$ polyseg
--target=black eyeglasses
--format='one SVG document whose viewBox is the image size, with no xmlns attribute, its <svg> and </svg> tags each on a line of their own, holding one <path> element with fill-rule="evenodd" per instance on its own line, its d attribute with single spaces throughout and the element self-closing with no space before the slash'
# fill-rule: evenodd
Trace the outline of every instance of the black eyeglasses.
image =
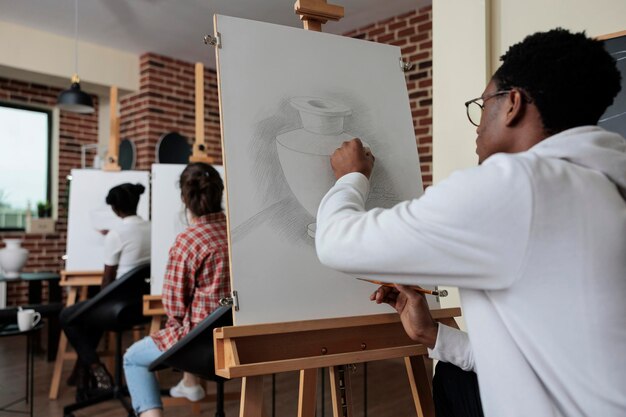
<svg viewBox="0 0 626 417">
<path fill-rule="evenodd" d="M 489 95 L 485 98 L 481 97 L 476 98 L 468 101 L 464 103 L 466 107 L 467 116 L 469 120 L 473 125 L 478 127 L 480 124 L 480 122 L 484 108 L 484 103 L 491 98 L 510 93 L 513 90 L 502 90 Z M 478 103 L 482 99 L 482 104 Z"/>
</svg>

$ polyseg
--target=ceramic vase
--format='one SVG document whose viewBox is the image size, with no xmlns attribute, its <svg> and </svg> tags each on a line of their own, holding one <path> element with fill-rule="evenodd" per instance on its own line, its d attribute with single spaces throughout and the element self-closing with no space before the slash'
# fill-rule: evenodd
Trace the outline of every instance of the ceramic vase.
<svg viewBox="0 0 626 417">
<path fill-rule="evenodd" d="M 4 277 L 10 279 L 19 278 L 19 273 L 25 264 L 28 256 L 28 250 L 20 246 L 22 241 L 21 239 L 4 239 L 5 247 L 6 248 L 0 249 L 0 266 L 2 269 Z"/>
<path fill-rule="evenodd" d="M 299 112 L 303 127 L 277 136 L 276 141 L 277 150 L 282 169 L 289 187 L 300 203 L 312 217 L 316 217 L 319 205 L 323 197 L 336 181 L 329 161 L 330 155 L 346 141 L 355 137 L 344 131 L 344 118 L 352 113 L 351 108 L 330 99 L 310 97 L 297 97 L 290 100 L 290 104 Z M 307 232 L 310 237 L 315 238 L 315 223 L 307 225 Z"/>
</svg>

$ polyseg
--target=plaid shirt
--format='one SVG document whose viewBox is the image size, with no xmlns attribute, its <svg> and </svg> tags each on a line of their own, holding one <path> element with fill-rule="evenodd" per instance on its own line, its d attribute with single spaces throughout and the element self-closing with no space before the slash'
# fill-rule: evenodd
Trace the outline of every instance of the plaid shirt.
<svg viewBox="0 0 626 417">
<path fill-rule="evenodd" d="M 230 295 L 230 278 L 226 221 L 224 212 L 210 214 L 197 218 L 195 223 L 178 235 L 170 250 L 164 280 L 162 296 L 163 305 L 168 318 L 165 328 L 151 335 L 160 351 L 165 351 L 171 347 L 219 306 L 219 299 Z"/>
</svg>

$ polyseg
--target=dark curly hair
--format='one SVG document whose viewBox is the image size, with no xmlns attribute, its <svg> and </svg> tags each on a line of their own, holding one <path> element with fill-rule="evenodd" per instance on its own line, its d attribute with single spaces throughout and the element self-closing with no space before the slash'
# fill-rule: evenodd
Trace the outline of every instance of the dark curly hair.
<svg viewBox="0 0 626 417">
<path fill-rule="evenodd" d="M 222 180 L 217 170 L 210 165 L 199 162 L 189 164 L 183 171 L 180 176 L 181 197 L 186 207 L 194 216 L 199 217 L 207 214 L 221 212 L 222 210 L 221 204 L 224 187 Z"/>
<path fill-rule="evenodd" d="M 109 190 L 105 200 L 107 204 L 111 205 L 114 211 L 119 214 L 127 216 L 132 215 L 136 215 L 137 208 L 140 197 L 140 195 L 144 193 L 145 187 L 141 184 L 124 183 L 119 185 L 118 185 Z"/>
<path fill-rule="evenodd" d="M 546 133 L 553 134 L 574 127 L 586 125 L 595 125 L 621 89 L 620 83 L 621 75 L 617 69 L 615 60 L 605 49 L 602 41 L 595 40 L 587 37 L 585 32 L 573 33 L 561 28 L 545 32 L 541 32 L 528 36 L 521 42 L 514 45 L 500 58 L 503 64 L 492 77 L 500 90 L 520 87 L 538 107 Z"/>
</svg>

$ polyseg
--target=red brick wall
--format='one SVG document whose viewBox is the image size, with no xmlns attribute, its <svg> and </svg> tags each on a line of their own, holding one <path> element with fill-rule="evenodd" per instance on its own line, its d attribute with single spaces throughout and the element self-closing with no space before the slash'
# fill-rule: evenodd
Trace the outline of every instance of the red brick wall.
<svg viewBox="0 0 626 417">
<path fill-rule="evenodd" d="M 137 148 L 138 157 L 137 169 L 150 169 L 150 165 L 155 162 L 155 148 L 159 139 L 163 134 L 174 131 L 181 134 L 189 139 L 191 145 L 195 139 L 195 71 L 194 64 L 151 53 L 147 53 L 140 57 L 140 88 L 138 93 L 123 97 L 120 102 L 121 136 L 133 140 Z M 221 149 L 216 75 L 215 70 L 205 69 L 204 75 L 205 107 L 205 141 L 210 156 L 221 162 Z"/>
<path fill-rule="evenodd" d="M 26 234 L 22 232 L 0 232 L 0 239 L 9 238 L 17 238 L 24 239 L 23 246 L 29 250 L 29 256 L 24 271 L 28 272 L 49 271 L 59 271 L 64 266 L 61 257 L 65 252 L 66 242 L 67 220 L 66 198 L 67 194 L 67 182 L 66 178 L 72 168 L 80 168 L 80 153 L 81 145 L 91 143 L 97 143 L 98 118 L 97 113 L 97 97 L 92 96 L 96 110 L 93 114 L 85 115 L 60 111 L 59 140 L 59 197 L 58 220 L 56 224 L 56 232 L 51 234 Z M 61 90 L 57 88 L 14 80 L 0 78 L 0 101 L 26 105 L 53 107 Z M 7 305 L 14 305 L 25 304 L 27 299 L 27 284 L 18 282 L 12 282 L 7 285 Z"/>
<path fill-rule="evenodd" d="M 414 64 L 414 68 L 406 73 L 407 85 L 412 112 L 417 146 L 420 160 L 420 164 L 424 187 L 432 185 L 432 7 L 428 6 L 421 9 L 390 18 L 352 31 L 345 34 L 347 36 L 393 45 L 401 47 L 403 60 Z"/>
</svg>

